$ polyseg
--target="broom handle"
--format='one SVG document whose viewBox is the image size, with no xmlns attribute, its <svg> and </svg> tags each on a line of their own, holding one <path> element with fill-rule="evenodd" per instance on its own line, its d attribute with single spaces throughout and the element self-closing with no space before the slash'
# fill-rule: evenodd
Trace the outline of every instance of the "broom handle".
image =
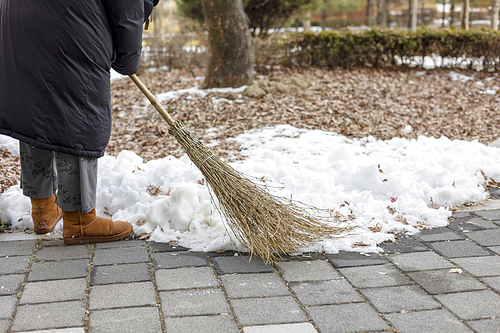
<svg viewBox="0 0 500 333">
<path fill-rule="evenodd" d="M 159 102 L 157 99 L 148 89 L 136 75 L 137 74 L 131 74 L 129 76 L 148 99 L 151 103 L 171 127 L 173 125 L 175 121 L 163 107 Z"/>
</svg>

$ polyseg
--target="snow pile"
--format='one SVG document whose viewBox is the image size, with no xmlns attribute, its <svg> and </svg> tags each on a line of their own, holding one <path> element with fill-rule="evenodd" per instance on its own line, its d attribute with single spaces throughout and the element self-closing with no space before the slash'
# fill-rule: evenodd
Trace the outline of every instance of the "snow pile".
<svg viewBox="0 0 500 333">
<path fill-rule="evenodd" d="M 332 209 L 344 215 L 354 215 L 353 224 L 360 226 L 349 235 L 311 245 L 307 250 L 335 253 L 340 250 L 357 251 L 378 251 L 376 244 L 391 239 L 396 231 L 416 232 L 422 227 L 445 226 L 451 212 L 444 207 L 485 200 L 486 194 L 482 186 L 487 179 L 500 180 L 500 150 L 476 142 L 420 137 L 416 140 L 397 138 L 385 141 L 378 141 L 371 137 L 352 140 L 337 134 L 323 131 L 299 129 L 286 125 L 247 132 L 235 138 L 245 149 L 246 160 L 231 164 L 238 170 L 278 185 L 271 188 L 274 194 L 303 202 L 321 208 Z M 186 156 L 179 159 L 170 156 L 145 163 L 134 152 L 124 151 L 117 156 L 105 156 L 99 160 L 98 203 L 98 214 L 133 223 L 135 235 L 151 234 L 151 240 L 161 242 L 173 241 L 194 250 L 210 251 L 236 249 L 242 250 L 241 245 L 235 243 L 213 205 L 202 175 Z M 18 186 L 14 186 L 0 196 L 0 218 L 12 222 L 14 227 L 28 228 L 33 225 L 29 214 L 29 199 L 23 196 Z M 55 232 L 62 230 L 60 225 Z"/>
</svg>

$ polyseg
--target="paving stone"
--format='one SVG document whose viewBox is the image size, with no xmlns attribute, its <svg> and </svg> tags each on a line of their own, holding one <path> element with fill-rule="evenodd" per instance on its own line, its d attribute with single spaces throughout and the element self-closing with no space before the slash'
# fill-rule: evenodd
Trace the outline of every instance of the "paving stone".
<svg viewBox="0 0 500 333">
<path fill-rule="evenodd" d="M 471 274 L 477 277 L 494 276 L 500 275 L 500 256 L 488 256 L 486 257 L 478 257 L 462 258 L 458 258 L 452 259 L 452 263 L 453 262 Z"/>
<path fill-rule="evenodd" d="M 442 309 L 437 309 L 435 310 L 428 310 L 415 312 L 387 314 L 383 316 L 401 333 L 411 333 L 434 332 L 444 332 L 465 333 L 472 332 L 469 328 L 462 323 L 446 310 Z"/>
<path fill-rule="evenodd" d="M 480 228 L 489 229 L 499 229 L 499 226 L 496 224 L 489 221 L 491 220 L 487 220 L 480 218 L 479 218 L 473 217 L 475 218 L 470 218 L 465 220 L 466 222 L 464 223 L 476 226 Z M 466 225 L 463 225 L 464 230 L 467 229 Z M 468 230 L 472 231 L 472 228 Z"/>
<path fill-rule="evenodd" d="M 231 257 L 216 257 L 212 258 L 212 261 L 218 274 L 250 273 L 268 273 L 276 271 L 272 265 L 266 265 L 262 259 L 257 257 L 252 257 L 251 259 L 247 256 L 235 256 Z"/>
<path fill-rule="evenodd" d="M 488 230 L 474 231 L 467 234 L 467 237 L 471 239 L 480 245 L 485 246 L 500 246 L 500 228 L 492 230 Z"/>
<path fill-rule="evenodd" d="M 160 252 L 158 253 L 153 253 L 151 257 L 155 269 L 165 269 L 187 267 L 194 267 L 209 266 L 209 262 L 205 254 L 200 252 Z"/>
<path fill-rule="evenodd" d="M 443 242 L 429 243 L 428 245 L 438 253 L 448 258 L 470 257 L 491 255 L 491 253 L 483 248 L 472 242 L 468 240 L 462 240 L 460 241 L 451 241 Z M 490 232 L 490 230 L 487 231 Z"/>
<path fill-rule="evenodd" d="M 74 260 L 43 262 L 34 262 L 30 270 L 28 277 L 28 281 L 32 282 L 34 281 L 67 279 L 87 277 L 88 271 L 89 260 L 85 259 L 78 259 Z"/>
<path fill-rule="evenodd" d="M 493 228 L 498 228 L 498 226 L 493 223 L 477 217 L 472 217 L 468 218 L 455 218 L 449 223 L 447 227 L 455 231 L 462 233 L 466 233 L 471 231 L 488 229 Z"/>
<path fill-rule="evenodd" d="M 435 253 L 430 251 L 426 252 L 420 252 L 389 255 L 387 257 L 393 264 L 403 271 L 407 272 L 412 271 L 428 270 L 446 268 L 454 268 L 455 266 Z"/>
<path fill-rule="evenodd" d="M 10 318 L 12 315 L 15 308 L 16 303 L 18 299 L 16 295 L 12 295 L 10 296 L 0 296 L 0 319 Z"/>
<path fill-rule="evenodd" d="M 7 333 L 10 325 L 10 320 L 4 319 L 0 319 L 0 333 Z"/>
<path fill-rule="evenodd" d="M 394 267 L 392 265 L 386 264 L 387 265 L 382 265 L 362 267 L 342 268 L 338 270 L 346 277 L 349 282 L 357 288 L 386 287 L 390 286 L 405 285 L 411 284 L 411 281 L 403 275 Z"/>
<path fill-rule="evenodd" d="M 55 329 L 41 330 L 25 332 L 15 332 L 18 333 L 85 333 L 85 329 L 82 327 L 73 327 L 71 328 Z"/>
<path fill-rule="evenodd" d="M 492 209 L 494 210 L 479 211 L 473 212 L 473 214 L 481 217 L 489 221 L 500 220 L 500 209 Z"/>
<path fill-rule="evenodd" d="M 17 294 L 21 288 L 24 281 L 25 276 L 23 275 L 19 275 L 15 274 L 17 275 L 8 275 L 0 276 L 0 296 Z"/>
<path fill-rule="evenodd" d="M 240 332 L 232 315 L 217 315 L 215 316 L 200 316 L 190 317 L 168 318 L 165 319 L 165 324 L 166 332 L 173 333 L 212 333 L 217 332 L 232 333 L 236 333 Z"/>
<path fill-rule="evenodd" d="M 336 304 L 352 302 L 363 302 L 363 298 L 354 290 L 347 280 L 342 278 L 328 281 L 316 281 L 310 282 L 290 283 L 289 285 L 292 291 L 296 296 L 302 305 L 319 305 Z"/>
<path fill-rule="evenodd" d="M 302 322 L 308 322 L 307 318 L 295 300 L 290 296 L 285 296 L 283 297 L 253 298 L 245 299 L 230 300 L 235 316 L 239 323 L 239 324 L 244 326 L 251 325 L 278 324 Z"/>
<path fill-rule="evenodd" d="M 37 243 L 37 241 L 10 241 L 8 242 L 1 242 L 0 251 L 0 257 L 9 256 L 31 256 L 33 253 Z"/>
<path fill-rule="evenodd" d="M 500 246 L 496 246 L 492 247 L 488 247 L 489 250 L 497 254 L 500 254 Z"/>
<path fill-rule="evenodd" d="M 36 254 L 35 261 L 52 261 L 72 259 L 90 259 L 90 245 L 75 245 L 73 246 L 60 246 L 42 247 Z"/>
<path fill-rule="evenodd" d="M 411 278 L 430 294 L 437 294 L 468 291 L 479 290 L 487 288 L 472 276 L 465 272 L 460 273 L 452 272 L 448 269 L 444 270 L 435 270 L 423 271 L 408 273 L 408 276 Z"/>
<path fill-rule="evenodd" d="M 221 279 L 228 298 L 234 299 L 239 298 L 263 297 L 274 296 L 283 296 L 290 295 L 290 292 L 277 273 L 260 273 L 258 274 L 252 273 L 250 274 L 224 275 L 220 276 Z"/>
<path fill-rule="evenodd" d="M 240 251 L 228 250 L 223 250 L 219 251 L 208 251 L 207 253 L 210 257 L 211 258 L 224 256 L 222 257 L 231 257 L 243 255 Z"/>
<path fill-rule="evenodd" d="M 133 263 L 148 262 L 149 259 L 146 247 L 132 247 L 128 248 L 121 248 L 99 249 L 94 250 L 94 254 L 93 261 L 94 266 L 108 265 Z"/>
<path fill-rule="evenodd" d="M 375 265 L 386 264 L 387 262 L 384 257 L 376 253 L 363 254 L 356 252 L 349 252 L 341 251 L 337 254 L 331 254 L 325 255 L 335 268 L 351 267 L 362 266 Z"/>
<path fill-rule="evenodd" d="M 208 289 L 196 289 L 173 291 L 168 291 L 160 292 L 160 298 L 164 316 L 185 316 L 206 315 L 228 313 L 230 312 L 229 306 L 221 289 L 210 288 Z"/>
<path fill-rule="evenodd" d="M 243 333 L 318 333 L 314 327 L 311 323 L 295 323 L 293 324 L 269 325 L 255 326 L 251 326 L 243 327 Z"/>
<path fill-rule="evenodd" d="M 144 333 L 162 333 L 160 318 L 156 307 L 138 307 L 136 308 L 131 308 L 111 309 L 96 311 L 91 311 L 89 317 L 89 333 L 100 333 L 104 332 L 109 333 L 121 333 L 125 332 Z"/>
<path fill-rule="evenodd" d="M 340 275 L 328 261 L 322 260 L 316 261 L 303 261 L 281 262 L 277 264 L 278 268 L 282 275 L 285 281 L 290 282 L 321 281 L 326 281 L 338 278 L 340 278 Z"/>
<path fill-rule="evenodd" d="M 377 288 L 361 289 L 359 290 L 372 304 L 380 313 L 385 313 L 420 310 L 426 310 L 440 308 L 441 305 L 416 286 L 412 285 L 406 286 L 399 286 L 383 288 Z"/>
<path fill-rule="evenodd" d="M 193 267 L 191 268 L 163 269 L 156 270 L 155 273 L 157 287 L 159 291 L 168 290 L 188 289 L 201 288 L 207 288 L 219 286 L 219 283 L 211 267 Z"/>
<path fill-rule="evenodd" d="M 472 212 L 471 213 L 467 212 L 453 212 L 452 214 L 452 218 L 470 218 L 474 216 L 474 215 L 471 214 Z"/>
<path fill-rule="evenodd" d="M 481 278 L 481 280 L 493 289 L 498 292 L 500 292 L 500 276 L 496 276 L 492 277 L 485 277 Z"/>
<path fill-rule="evenodd" d="M 302 261 L 321 260 L 325 260 L 325 258 L 323 253 L 313 252 L 302 252 L 304 253 L 299 253 L 291 255 L 290 254 L 282 255 L 280 256 L 278 261 L 280 262 L 291 261 Z"/>
<path fill-rule="evenodd" d="M 425 251 L 430 251 L 427 248 L 409 236 L 403 236 L 397 238 L 395 242 L 390 242 L 390 241 L 382 243 L 378 246 L 384 250 L 384 254 L 395 254 L 412 252 Z"/>
<path fill-rule="evenodd" d="M 481 291 L 476 291 L 459 293 L 436 295 L 436 299 L 461 319 L 466 320 L 470 320 L 495 317 L 500 313 L 500 296 L 489 290 L 485 290 Z"/>
<path fill-rule="evenodd" d="M 142 246 L 142 247 L 146 246 L 146 240 L 141 240 L 125 239 L 126 240 L 116 242 L 112 242 L 96 243 L 95 245 L 95 249 L 99 249 L 118 248 L 140 247 Z"/>
<path fill-rule="evenodd" d="M 50 302 L 72 301 L 75 300 L 85 300 L 86 296 L 87 282 L 85 278 L 81 278 L 77 279 L 57 280 L 35 282 L 30 282 L 25 285 L 19 304 L 45 303 Z"/>
<path fill-rule="evenodd" d="M 148 242 L 149 249 L 151 253 L 166 252 L 173 252 L 186 251 L 190 249 L 177 245 L 171 245 L 167 243 L 159 243 L 151 241 Z"/>
<path fill-rule="evenodd" d="M 466 323 L 476 332 L 479 333 L 483 333 L 500 332 L 500 318 L 495 318 L 493 319 L 489 319 L 474 321 L 470 321 Z"/>
<path fill-rule="evenodd" d="M 10 257 L 6 257 L 0 258 L 0 275 L 11 274 L 21 274 L 26 272 L 29 264 L 30 258 L 29 256 L 16 256 Z"/>
<path fill-rule="evenodd" d="M 149 281 L 151 280 L 151 274 L 149 265 L 146 263 L 138 263 L 134 264 L 128 264 L 109 266 L 102 266 L 94 267 L 92 271 L 91 278 L 91 285 L 122 283 Z"/>
<path fill-rule="evenodd" d="M 86 307 L 85 306 L 85 301 L 74 301 L 70 302 L 46 303 L 42 304 L 24 305 L 19 307 L 13 322 L 12 331 L 32 330 L 36 330 L 54 328 L 61 328 L 79 326 L 83 327 Z"/>
<path fill-rule="evenodd" d="M 62 240 L 62 234 L 60 239 L 50 239 L 42 240 L 42 244 L 41 242 L 42 247 L 57 246 L 67 246 L 64 242 L 63 238 Z"/>
<path fill-rule="evenodd" d="M 314 322 L 318 326 L 320 333 L 325 333 L 336 332 L 340 333 L 347 332 L 374 331 L 389 330 L 390 328 L 378 314 L 366 303 L 355 303 L 351 304 L 329 305 L 309 307 L 305 309 Z"/>
<path fill-rule="evenodd" d="M 418 241 L 423 243 L 426 242 L 447 241 L 448 240 L 460 240 L 464 239 L 464 237 L 454 232 L 447 228 L 434 228 L 430 229 L 423 230 L 418 234 L 413 237 Z"/>
<path fill-rule="evenodd" d="M 107 285 L 99 285 L 91 287 L 89 307 L 92 310 L 126 307 L 145 306 L 147 305 L 156 306 L 156 296 L 153 283 L 149 281 L 147 282 L 142 282 Z"/>
</svg>

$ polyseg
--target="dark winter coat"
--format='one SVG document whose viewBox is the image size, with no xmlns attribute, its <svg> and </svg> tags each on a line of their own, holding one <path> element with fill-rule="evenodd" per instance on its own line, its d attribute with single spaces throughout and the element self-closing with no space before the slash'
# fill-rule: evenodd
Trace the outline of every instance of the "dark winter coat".
<svg viewBox="0 0 500 333">
<path fill-rule="evenodd" d="M 110 89 L 110 67 L 125 75 L 136 73 L 139 66 L 142 41 L 142 26 L 145 14 L 143 0 L 0 0 L 0 134 L 8 135 L 39 148 L 88 157 L 101 157 L 109 141 L 111 130 Z"/>
</svg>

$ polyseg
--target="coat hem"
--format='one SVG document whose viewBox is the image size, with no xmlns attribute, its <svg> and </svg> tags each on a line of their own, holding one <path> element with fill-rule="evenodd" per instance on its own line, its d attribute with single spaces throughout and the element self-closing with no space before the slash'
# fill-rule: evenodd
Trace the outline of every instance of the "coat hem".
<svg viewBox="0 0 500 333">
<path fill-rule="evenodd" d="M 97 151 L 78 149 L 67 147 L 60 146 L 40 141 L 26 136 L 13 131 L 3 130 L 5 129 L 0 129 L 0 134 L 6 135 L 30 145 L 36 148 L 40 149 L 53 151 L 71 155 L 75 156 L 91 158 L 99 158 L 105 155 L 105 151 L 103 150 Z"/>
</svg>

